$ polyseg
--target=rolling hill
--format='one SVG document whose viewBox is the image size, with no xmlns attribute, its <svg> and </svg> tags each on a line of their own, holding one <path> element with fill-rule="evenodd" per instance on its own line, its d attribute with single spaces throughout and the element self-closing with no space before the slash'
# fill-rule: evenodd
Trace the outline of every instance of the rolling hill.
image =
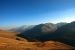
<svg viewBox="0 0 75 50">
<path fill-rule="evenodd" d="M 21 33 L 13 31 L 12 31 L 0 30 L 0 37 L 10 38 L 11 39 L 21 40 L 28 41 L 26 39 L 16 36 L 16 35 Z"/>
<path fill-rule="evenodd" d="M 49 41 L 44 43 L 38 42 L 30 42 L 20 41 L 12 39 L 1 37 L 0 38 L 0 50 L 27 50 L 28 49 L 33 50 L 37 49 L 35 50 L 44 50 L 57 49 L 68 49 L 66 50 L 70 49 L 70 50 L 74 48 L 70 46 L 62 43 L 53 41 Z"/>
</svg>

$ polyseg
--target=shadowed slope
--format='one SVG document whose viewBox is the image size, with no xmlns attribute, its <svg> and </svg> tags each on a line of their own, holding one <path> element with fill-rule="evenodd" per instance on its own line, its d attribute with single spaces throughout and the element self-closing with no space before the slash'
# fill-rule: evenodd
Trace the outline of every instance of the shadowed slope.
<svg viewBox="0 0 75 50">
<path fill-rule="evenodd" d="M 63 26 L 56 30 L 56 32 L 55 32 L 58 36 L 58 40 L 65 43 L 70 45 L 75 46 L 75 21 L 70 23 L 69 23 Z"/>
<path fill-rule="evenodd" d="M 28 30 L 23 32 L 17 36 L 23 37 L 23 38 L 26 38 L 29 39 L 29 41 L 47 41 L 47 40 L 55 38 L 55 36 L 53 35 L 53 32 L 58 28 L 56 26 L 55 24 L 52 24 L 53 23 L 39 24 L 39 25 L 37 25 L 31 29 Z M 45 36 L 47 36 L 45 37 Z M 50 35 L 49 34 L 50 34 Z M 49 36 L 48 35 L 49 35 Z"/>
</svg>

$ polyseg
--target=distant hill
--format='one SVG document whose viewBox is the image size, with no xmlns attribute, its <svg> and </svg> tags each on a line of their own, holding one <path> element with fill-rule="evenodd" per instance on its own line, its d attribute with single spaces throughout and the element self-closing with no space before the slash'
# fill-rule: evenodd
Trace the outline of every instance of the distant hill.
<svg viewBox="0 0 75 50">
<path fill-rule="evenodd" d="M 58 28 L 63 26 L 69 23 L 63 22 L 59 22 L 61 23 L 57 23 L 56 25 Z"/>
<path fill-rule="evenodd" d="M 52 35 L 53 32 L 57 29 L 57 26 L 55 24 L 49 23 L 45 23 L 47 24 L 41 24 L 37 25 L 31 29 L 28 30 L 21 33 L 19 36 L 27 38 L 33 41 L 44 41 L 49 40 L 49 38 L 51 35 L 51 39 L 53 37 L 54 38 Z M 50 35 L 48 37 L 44 37 L 48 35 L 48 34 L 52 34 Z"/>
<path fill-rule="evenodd" d="M 46 24 L 41 24 L 37 25 L 32 28 L 28 30 L 23 31 L 25 32 L 20 32 L 22 33 L 17 36 L 21 36 L 21 37 L 29 39 L 29 41 L 47 41 L 51 39 L 54 40 L 52 39 L 56 39 L 56 36 L 58 36 L 53 33 L 60 27 L 67 24 L 68 23 L 59 23 L 55 24 L 51 23 L 44 23 Z"/>
<path fill-rule="evenodd" d="M 33 28 L 38 25 L 22 25 L 24 26 L 16 27 L 9 29 L 11 31 L 22 32 L 24 32 Z M 61 23 L 54 24 L 57 28 L 67 24 L 68 23 L 63 22 L 59 22 Z M 46 25 L 50 25 L 50 23 L 45 23 L 45 25 L 48 24 Z M 53 24 L 52 22 L 51 24 Z M 39 25 L 41 25 L 40 23 Z"/>
<path fill-rule="evenodd" d="M 17 27 L 9 29 L 11 31 L 22 32 L 26 31 L 33 28 L 35 25 L 28 25 L 30 26 L 25 25 L 23 26 Z"/>
</svg>

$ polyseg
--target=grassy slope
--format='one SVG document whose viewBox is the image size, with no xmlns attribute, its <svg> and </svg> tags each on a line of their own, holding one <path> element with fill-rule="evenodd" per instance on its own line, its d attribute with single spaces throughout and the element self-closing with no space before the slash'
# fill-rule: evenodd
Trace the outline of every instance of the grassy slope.
<svg viewBox="0 0 75 50">
<path fill-rule="evenodd" d="M 0 37 L 11 38 L 12 39 L 16 39 L 20 40 L 27 41 L 26 39 L 16 36 L 16 35 L 20 33 L 12 31 L 8 31 L 0 30 Z"/>
</svg>

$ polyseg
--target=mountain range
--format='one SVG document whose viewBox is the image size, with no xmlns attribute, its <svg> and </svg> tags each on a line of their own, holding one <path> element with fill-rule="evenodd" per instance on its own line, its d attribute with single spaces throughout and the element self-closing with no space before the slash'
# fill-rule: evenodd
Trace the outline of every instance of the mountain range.
<svg viewBox="0 0 75 50">
<path fill-rule="evenodd" d="M 74 38 L 75 38 L 75 21 L 72 22 L 70 23 L 64 23 L 65 22 L 57 23 L 57 24 L 53 24 L 53 23 L 45 23 L 46 24 L 32 25 L 32 26 L 28 26 L 27 28 L 26 26 L 23 26 L 19 28 L 18 30 L 21 30 L 20 32 L 20 34 L 18 34 L 17 36 L 28 39 L 29 41 L 41 41 L 41 42 L 49 41 L 50 40 L 60 41 L 61 42 L 63 42 L 73 46 L 75 46 L 75 39 Z M 24 29 L 22 30 L 22 28 Z M 19 31 L 16 31 L 19 32 Z M 15 31 L 17 30 L 17 29 Z M 21 28 L 21 29 L 20 28 Z"/>
<path fill-rule="evenodd" d="M 70 48 L 70 49 L 74 49 L 75 48 L 75 21 L 71 22 L 71 23 L 64 23 L 65 22 L 57 23 L 57 24 L 53 24 L 53 23 L 44 23 L 44 24 L 38 24 L 38 25 L 30 25 L 30 26 L 25 25 L 20 27 L 13 28 L 8 30 L 0 30 L 0 39 L 1 41 L 0 41 L 1 44 L 0 44 L 1 46 L 4 45 L 5 47 L 6 43 L 15 48 L 17 45 L 20 45 L 21 46 L 21 50 L 23 50 L 22 47 L 23 46 L 24 49 L 25 47 L 34 48 L 34 47 L 48 47 L 49 48 L 50 47 L 50 48 L 61 48 L 61 47 L 56 47 L 56 46 L 61 46 L 62 43 L 63 48 L 66 48 L 69 49 Z M 8 47 L 8 49 L 7 50 L 9 49 L 10 50 L 9 48 L 11 48 L 11 47 L 8 47 L 8 45 L 6 47 Z M 22 44 L 19 44 L 21 42 Z M 38 48 L 35 48 L 39 50 Z M 45 50 L 48 50 L 45 48 Z M 7 40 L 7 41 L 4 40 Z M 15 43 L 18 43 L 18 44 Z M 21 45 L 24 44 L 24 45 Z M 41 48 L 44 49 L 44 48 Z M 12 44 L 12 43 L 14 43 Z M 27 44 L 25 45 L 25 44 Z M 19 46 L 18 46 L 20 48 Z M 26 46 L 24 47 L 24 46 Z M 3 49 L 3 48 L 1 47 Z M 18 50 L 18 48 L 17 49 Z M 6 50 L 4 49 L 4 50 Z M 5 42 L 4 41 L 5 41 Z M 13 42 L 12 41 L 13 41 Z M 10 44 L 9 43 L 10 43 Z M 30 45 L 30 46 L 29 46 Z M 55 47 L 54 47 L 55 46 Z M 32 50 L 33 50 L 33 49 Z M 34 50 L 35 50 L 35 49 Z"/>
</svg>

